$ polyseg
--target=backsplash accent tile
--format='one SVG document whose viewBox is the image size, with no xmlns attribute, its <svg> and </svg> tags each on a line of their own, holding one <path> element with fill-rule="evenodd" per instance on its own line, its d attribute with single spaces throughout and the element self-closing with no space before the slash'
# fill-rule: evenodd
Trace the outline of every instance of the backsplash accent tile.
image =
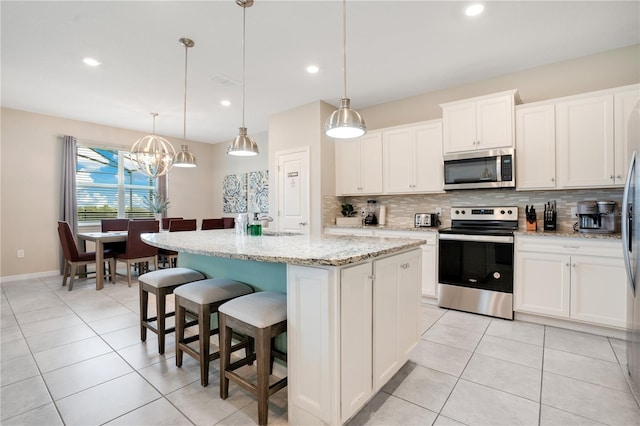
<svg viewBox="0 0 640 426">
<path fill-rule="evenodd" d="M 388 226 L 399 227 L 413 227 L 414 213 L 433 213 L 437 207 L 442 208 L 441 227 L 450 227 L 450 210 L 452 206 L 482 206 L 513 205 L 519 207 L 519 229 L 525 230 L 525 206 L 533 205 L 538 213 L 538 229 L 541 230 L 543 225 L 543 213 L 546 202 L 555 200 L 557 207 L 557 227 L 559 232 L 570 232 L 577 219 L 571 217 L 571 208 L 576 207 L 578 201 L 589 200 L 611 200 L 617 203 L 616 214 L 620 215 L 620 210 L 622 198 L 622 188 L 606 189 L 561 190 L 547 191 L 483 190 L 467 190 L 451 191 L 440 194 L 424 194 L 386 195 L 347 197 L 327 196 L 323 197 L 323 225 L 335 225 L 335 217 L 341 216 L 341 203 L 351 203 L 357 211 L 361 211 L 366 208 L 367 200 L 375 199 L 378 205 L 386 205 L 386 220 Z"/>
</svg>

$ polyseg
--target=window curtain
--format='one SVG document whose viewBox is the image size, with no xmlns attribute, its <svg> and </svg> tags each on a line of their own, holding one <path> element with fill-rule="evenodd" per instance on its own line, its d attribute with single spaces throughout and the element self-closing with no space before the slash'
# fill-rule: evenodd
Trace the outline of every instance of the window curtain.
<svg viewBox="0 0 640 426">
<path fill-rule="evenodd" d="M 156 191 L 158 196 L 165 199 L 168 199 L 168 178 L 167 173 L 163 175 L 156 178 Z M 167 210 L 162 211 L 162 218 L 166 218 L 168 214 Z"/>
<path fill-rule="evenodd" d="M 74 235 L 77 235 L 78 227 L 77 202 L 76 193 L 76 176 L 77 161 L 76 156 L 77 142 L 76 137 L 64 135 L 63 140 L 62 171 L 60 220 L 68 222 Z M 63 275 L 65 262 L 63 254 L 61 254 L 60 263 L 60 271 Z"/>
</svg>

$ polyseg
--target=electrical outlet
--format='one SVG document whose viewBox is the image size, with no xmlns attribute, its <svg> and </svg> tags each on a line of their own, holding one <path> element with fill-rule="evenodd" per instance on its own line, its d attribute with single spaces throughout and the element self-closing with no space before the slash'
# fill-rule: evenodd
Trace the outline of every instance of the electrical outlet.
<svg viewBox="0 0 640 426">
<path fill-rule="evenodd" d="M 442 208 L 440 207 L 436 207 L 435 209 L 435 213 L 440 215 L 441 213 L 442 215 Z"/>
<path fill-rule="evenodd" d="M 577 211 L 577 207 L 573 207 L 572 209 L 571 207 L 571 218 L 577 218 L 578 216 Z"/>
<path fill-rule="evenodd" d="M 18 249 L 17 252 L 17 258 L 24 258 L 25 256 L 25 254 L 24 249 Z"/>
</svg>

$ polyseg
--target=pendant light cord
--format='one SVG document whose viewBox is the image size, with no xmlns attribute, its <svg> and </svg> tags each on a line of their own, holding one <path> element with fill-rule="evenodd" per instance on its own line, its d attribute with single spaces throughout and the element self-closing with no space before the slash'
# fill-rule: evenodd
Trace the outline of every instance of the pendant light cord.
<svg viewBox="0 0 640 426">
<path fill-rule="evenodd" d="M 242 127 L 245 127 L 245 48 L 246 28 L 246 4 L 242 6 L 243 8 L 243 27 L 242 50 Z"/>
<path fill-rule="evenodd" d="M 187 65 L 188 63 L 187 58 L 189 46 L 185 43 L 185 64 L 184 68 L 185 72 L 184 91 L 184 95 L 183 118 L 183 143 L 186 143 L 186 120 L 187 98 Z"/>
<path fill-rule="evenodd" d="M 153 117 L 152 122 L 152 135 L 155 135 L 155 120 L 158 114 L 159 113 L 151 113 L 152 117 Z"/>
<path fill-rule="evenodd" d="M 347 98 L 347 57 L 346 34 L 346 0 L 343 0 L 343 71 L 344 93 L 344 98 Z"/>
</svg>

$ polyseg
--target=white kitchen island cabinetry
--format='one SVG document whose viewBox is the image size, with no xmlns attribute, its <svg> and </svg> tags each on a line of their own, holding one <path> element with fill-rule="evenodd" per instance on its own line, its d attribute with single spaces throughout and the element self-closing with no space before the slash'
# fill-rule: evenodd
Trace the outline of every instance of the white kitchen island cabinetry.
<svg viewBox="0 0 640 426">
<path fill-rule="evenodd" d="M 516 236 L 515 278 L 514 291 L 516 312 L 530 313 L 567 319 L 608 327 L 624 328 L 626 324 L 626 306 L 627 290 L 626 279 L 619 240 L 615 239 L 537 237 L 532 236 Z"/>
<path fill-rule="evenodd" d="M 514 144 L 514 109 L 518 90 L 512 90 L 489 95 L 442 104 L 443 116 L 443 144 L 444 154 L 468 151 L 485 150 L 500 148 L 512 148 Z"/>
<path fill-rule="evenodd" d="M 383 130 L 383 193 L 390 194 L 423 192 L 443 192 L 442 139 L 442 120 L 433 120 L 426 122 L 396 127 Z"/>
<path fill-rule="evenodd" d="M 378 131 L 372 131 L 359 138 L 336 141 L 335 146 L 336 190 L 336 195 L 357 195 L 378 194 L 382 193 L 382 133 Z"/>
</svg>

